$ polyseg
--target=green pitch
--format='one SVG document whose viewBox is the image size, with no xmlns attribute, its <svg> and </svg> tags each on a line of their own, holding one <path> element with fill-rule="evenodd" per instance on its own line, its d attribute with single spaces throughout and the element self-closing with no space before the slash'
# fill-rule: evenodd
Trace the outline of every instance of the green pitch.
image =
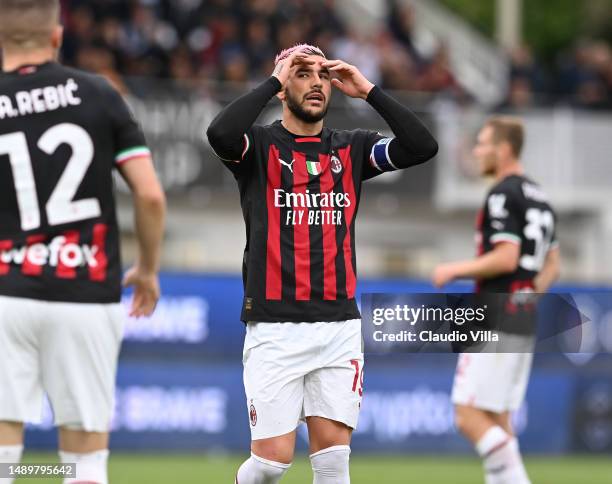
<svg viewBox="0 0 612 484">
<path fill-rule="evenodd" d="M 111 454 L 110 469 L 110 484 L 233 484 L 233 475 L 244 457 L 240 456 L 227 457 L 188 455 L 184 456 L 168 454 L 116 454 Z M 354 455 L 351 461 L 352 484 L 477 484 L 483 482 L 479 460 L 466 457 L 374 456 Z M 612 484 L 612 457 L 532 457 L 525 460 L 533 484 Z M 300 456 L 283 479 L 283 484 L 310 484 L 312 480 L 308 459 Z M 53 454 L 29 454 L 23 462 L 57 462 Z M 61 482 L 51 479 L 23 479 L 16 482 L 36 484 Z"/>
</svg>

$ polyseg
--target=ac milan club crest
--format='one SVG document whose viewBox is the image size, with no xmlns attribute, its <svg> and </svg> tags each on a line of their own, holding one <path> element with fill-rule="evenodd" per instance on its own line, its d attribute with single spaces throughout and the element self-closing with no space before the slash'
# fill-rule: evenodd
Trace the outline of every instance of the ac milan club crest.
<svg viewBox="0 0 612 484">
<path fill-rule="evenodd" d="M 250 409 L 250 413 L 249 411 L 251 426 L 255 427 L 257 423 L 257 413 L 254 405 L 251 402 Z"/>
<path fill-rule="evenodd" d="M 332 156 L 330 161 L 331 165 L 331 170 L 336 174 L 341 172 L 342 168 L 342 163 L 338 157 L 334 154 Z"/>
</svg>

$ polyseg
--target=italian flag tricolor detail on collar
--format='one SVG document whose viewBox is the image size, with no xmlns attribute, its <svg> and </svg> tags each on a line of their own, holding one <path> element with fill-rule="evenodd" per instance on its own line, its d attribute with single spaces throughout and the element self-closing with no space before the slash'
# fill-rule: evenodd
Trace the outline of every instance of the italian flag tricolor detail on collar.
<svg viewBox="0 0 612 484">
<path fill-rule="evenodd" d="M 310 175 L 319 175 L 321 172 L 321 166 L 320 162 L 308 161 L 306 161 L 307 170 Z"/>
<path fill-rule="evenodd" d="M 122 164 L 131 159 L 146 156 L 151 156 L 150 150 L 145 146 L 139 146 L 124 150 L 118 153 L 115 158 L 115 162 L 118 164 Z"/>
</svg>

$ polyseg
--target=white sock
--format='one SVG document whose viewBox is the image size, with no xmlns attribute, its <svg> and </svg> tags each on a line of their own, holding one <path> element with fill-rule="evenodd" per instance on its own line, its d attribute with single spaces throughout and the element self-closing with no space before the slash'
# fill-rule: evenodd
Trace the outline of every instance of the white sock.
<svg viewBox="0 0 612 484">
<path fill-rule="evenodd" d="M 476 445 L 476 450 L 483 460 L 485 473 L 485 484 L 530 484 L 520 453 L 517 439 L 506 433 L 500 426 L 494 426 L 486 432 Z"/>
<path fill-rule="evenodd" d="M 349 459 L 351 450 L 348 445 L 337 445 L 322 450 L 310 455 L 311 464 L 314 475 L 314 479 L 313 484 L 350 484 L 349 465 Z"/>
<path fill-rule="evenodd" d="M 76 463 L 76 478 L 65 478 L 63 484 L 76 484 L 83 482 L 101 484 L 108 484 L 107 469 L 107 464 L 109 453 L 108 449 L 87 453 L 75 453 L 59 451 L 60 459 L 62 463 Z"/>
<path fill-rule="evenodd" d="M 242 464 L 239 469 L 236 477 L 235 484 L 277 484 L 292 464 L 285 464 L 267 460 L 253 454 L 251 454 L 251 457 Z"/>
<path fill-rule="evenodd" d="M 0 463 L 7 464 L 13 463 L 16 464 L 20 462 L 23 450 L 23 445 L 8 445 L 6 446 L 0 446 Z M 10 478 L 0 478 L 0 484 L 9 484 L 13 483 L 14 479 Z"/>
</svg>

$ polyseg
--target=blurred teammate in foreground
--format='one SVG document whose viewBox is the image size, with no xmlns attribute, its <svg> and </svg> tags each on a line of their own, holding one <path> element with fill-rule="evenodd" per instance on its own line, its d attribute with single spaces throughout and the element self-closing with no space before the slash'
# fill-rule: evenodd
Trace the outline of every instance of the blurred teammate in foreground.
<svg viewBox="0 0 612 484">
<path fill-rule="evenodd" d="M 349 484 L 349 461 L 351 433 L 357 423 L 362 394 L 363 360 L 360 316 L 354 296 L 356 283 L 355 218 L 363 181 L 383 173 L 423 163 L 437 154 L 437 142 L 414 114 L 367 80 L 356 67 L 339 60 L 327 60 L 322 50 L 308 45 L 299 45 L 279 53 L 272 77 L 222 110 L 206 132 L 212 148 L 237 178 L 247 231 L 244 265 L 245 292 L 241 318 L 247 324 L 244 348 L 244 380 L 252 434 L 251 457 L 237 470 L 237 484 L 278 483 L 293 460 L 297 425 L 305 418 L 310 436 L 310 454 L 315 484 Z M 375 132 L 363 130 L 343 131 L 323 127 L 333 87 L 348 96 L 365 100 L 384 118 L 396 137 L 387 138 Z M 283 108 L 282 120 L 263 127 L 252 124 L 273 96 L 280 98 Z"/>
<path fill-rule="evenodd" d="M 1 0 L 0 5 L 0 42 L 2 46 L 3 71 L 0 77 L 0 359 L 0 463 L 19 463 L 23 447 L 23 423 L 40 421 L 44 391 L 48 394 L 58 429 L 61 462 L 77 463 L 77 479 L 66 479 L 64 483 L 107 483 L 108 434 L 112 413 L 117 359 L 123 331 L 124 311 L 119 301 L 121 293 L 119 244 L 112 176 L 117 168 L 133 192 L 139 252 L 137 264 L 126 274 L 124 283 L 135 287 L 131 315 L 138 316 L 152 314 L 159 296 L 158 271 L 165 203 L 142 132 L 121 97 L 104 79 L 59 65 L 56 60 L 62 37 L 58 0 Z"/>
<path fill-rule="evenodd" d="M 434 269 L 433 280 L 435 286 L 440 287 L 455 279 L 464 278 L 477 279 L 477 293 L 491 293 L 546 292 L 558 276 L 560 261 L 559 251 L 555 235 L 555 215 L 540 187 L 524 175 L 520 159 L 525 129 L 520 120 L 507 117 L 490 118 L 480 132 L 473 152 L 480 164 L 482 176 L 494 176 L 495 184 L 487 196 L 485 204 L 478 216 L 477 225 L 478 257 L 472 260 L 443 264 Z M 487 484 L 526 484 L 530 482 L 523 464 L 517 440 L 513 433 L 510 412 L 517 410 L 524 399 L 532 363 L 532 353 L 528 351 L 523 353 L 462 353 L 459 358 L 453 389 L 452 398 L 456 408 L 456 421 L 458 429 L 475 445 L 476 450 L 483 460 Z M 534 326 L 525 321 L 510 315 L 509 319 L 513 324 L 502 328 L 505 333 L 532 341 Z"/>
</svg>

